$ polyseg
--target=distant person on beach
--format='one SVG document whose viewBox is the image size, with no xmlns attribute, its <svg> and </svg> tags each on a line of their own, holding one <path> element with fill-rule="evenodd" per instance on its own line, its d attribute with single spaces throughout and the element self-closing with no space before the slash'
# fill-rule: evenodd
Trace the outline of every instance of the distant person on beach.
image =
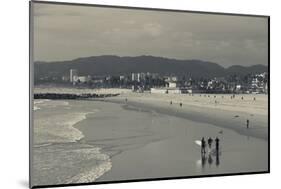
<svg viewBox="0 0 281 189">
<path fill-rule="evenodd" d="M 248 130 L 249 127 L 249 120 L 247 118 L 246 124 Z"/>
<path fill-rule="evenodd" d="M 170 105 L 172 105 L 172 101 L 170 101 Z"/>
<path fill-rule="evenodd" d="M 209 148 L 213 147 L 212 146 L 213 139 L 210 137 L 209 136 L 208 141 Z"/>
<path fill-rule="evenodd" d="M 216 152 L 219 152 L 219 138 L 217 136 L 215 140 L 216 146 Z"/>
<path fill-rule="evenodd" d="M 182 107 L 182 103 L 180 103 L 180 107 Z"/>
<path fill-rule="evenodd" d="M 206 153 L 206 149 L 205 151 L 206 146 L 206 142 L 204 138 L 204 136 L 201 140 L 201 153 L 204 154 Z"/>
<path fill-rule="evenodd" d="M 254 102 L 256 100 L 255 96 L 254 98 Z"/>
</svg>

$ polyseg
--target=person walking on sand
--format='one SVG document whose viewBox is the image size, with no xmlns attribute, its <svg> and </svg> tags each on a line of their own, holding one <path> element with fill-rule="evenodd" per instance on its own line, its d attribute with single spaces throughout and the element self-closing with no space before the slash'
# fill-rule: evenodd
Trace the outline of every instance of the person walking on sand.
<svg viewBox="0 0 281 189">
<path fill-rule="evenodd" d="M 218 154 L 219 150 L 219 138 L 217 136 L 215 140 L 216 146 L 216 151 Z"/>
<path fill-rule="evenodd" d="M 202 137 L 201 142 L 201 154 L 205 154 L 206 152 L 205 147 L 206 149 L 206 142 L 204 138 L 205 137 Z"/>
<path fill-rule="evenodd" d="M 208 139 L 208 144 L 210 149 L 211 149 L 213 140 L 210 136 Z"/>
<path fill-rule="evenodd" d="M 247 119 L 246 124 L 248 130 L 249 127 L 249 119 Z"/>
<path fill-rule="evenodd" d="M 180 107 L 182 107 L 182 103 L 180 103 Z"/>
</svg>

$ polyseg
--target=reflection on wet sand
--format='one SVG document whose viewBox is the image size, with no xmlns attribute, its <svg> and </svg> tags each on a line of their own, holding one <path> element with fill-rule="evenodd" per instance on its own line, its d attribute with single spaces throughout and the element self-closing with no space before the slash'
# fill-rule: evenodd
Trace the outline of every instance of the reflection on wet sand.
<svg viewBox="0 0 281 189">
<path fill-rule="evenodd" d="M 216 151 L 215 153 L 210 153 L 206 155 L 206 153 L 202 153 L 201 156 L 201 165 L 204 170 L 206 163 L 207 161 L 208 163 L 208 165 L 211 166 L 213 164 L 214 160 L 215 157 L 215 163 L 217 167 L 219 166 L 220 162 L 220 158 L 221 152 Z"/>
</svg>

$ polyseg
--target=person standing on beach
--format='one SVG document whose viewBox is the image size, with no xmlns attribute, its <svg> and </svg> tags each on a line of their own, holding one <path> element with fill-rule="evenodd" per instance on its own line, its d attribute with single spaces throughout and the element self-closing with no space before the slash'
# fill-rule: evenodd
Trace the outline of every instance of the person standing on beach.
<svg viewBox="0 0 281 189">
<path fill-rule="evenodd" d="M 172 105 L 172 101 L 170 101 L 170 105 Z"/>
<path fill-rule="evenodd" d="M 217 136 L 215 140 L 216 146 L 216 151 L 218 154 L 219 150 L 219 138 Z"/>
<path fill-rule="evenodd" d="M 208 144 L 210 149 L 211 149 L 213 140 L 210 136 L 208 139 Z"/>
<path fill-rule="evenodd" d="M 205 148 L 206 146 L 206 142 L 204 138 L 204 136 L 201 140 L 201 154 L 205 154 L 206 152 Z"/>
<path fill-rule="evenodd" d="M 247 119 L 246 124 L 248 130 L 249 127 L 249 119 Z"/>
</svg>

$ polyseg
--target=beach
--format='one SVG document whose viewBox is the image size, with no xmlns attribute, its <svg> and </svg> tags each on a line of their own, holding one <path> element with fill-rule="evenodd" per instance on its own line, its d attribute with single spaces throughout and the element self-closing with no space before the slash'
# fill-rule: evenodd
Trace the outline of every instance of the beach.
<svg viewBox="0 0 281 189">
<path fill-rule="evenodd" d="M 268 171 L 268 134 L 267 95 L 236 95 L 234 99 L 230 99 L 230 95 L 214 94 L 163 94 L 133 93 L 123 89 L 119 96 L 102 99 L 80 100 L 49 100 L 39 103 L 35 101 L 34 114 L 35 123 L 34 128 L 34 162 L 33 167 L 37 176 L 33 182 L 38 185 L 50 184 L 93 182 L 176 177 L 232 173 Z M 218 156 L 209 156 L 202 158 L 199 147 L 195 142 L 203 137 L 219 137 L 221 152 Z M 246 128 L 246 119 L 250 120 L 249 129 Z M 47 124 L 51 117 L 53 121 L 52 124 Z M 110 92 L 120 92 L 110 88 Z M 55 172 L 60 174 L 56 175 L 49 174 Z M 51 159 L 57 159 L 53 163 Z M 103 94 L 107 90 L 102 90 Z"/>
</svg>

